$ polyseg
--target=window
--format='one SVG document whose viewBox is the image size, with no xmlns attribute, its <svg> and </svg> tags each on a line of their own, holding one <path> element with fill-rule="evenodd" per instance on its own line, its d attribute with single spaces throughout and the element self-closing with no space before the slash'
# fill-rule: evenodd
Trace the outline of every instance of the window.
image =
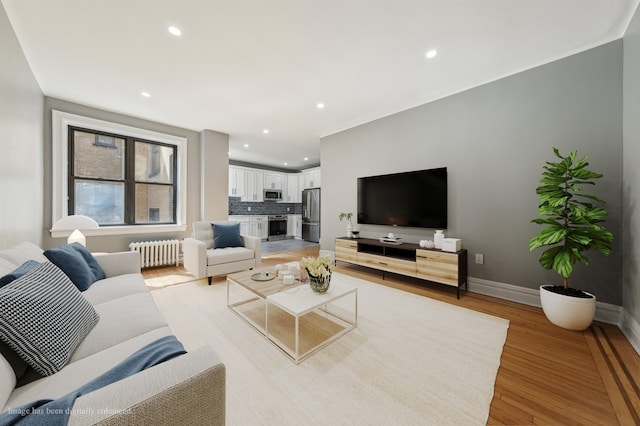
<svg viewBox="0 0 640 426">
<path fill-rule="evenodd" d="M 167 232 L 181 232 L 186 230 L 186 205 L 187 189 L 186 180 L 187 138 L 170 135 L 80 116 L 53 110 L 52 115 L 52 223 L 70 214 L 82 214 L 95 218 L 101 226 L 93 235 L 116 235 Z M 66 236 L 63 231 L 52 231 L 52 237 Z"/>
<path fill-rule="evenodd" d="M 89 129 L 69 127 L 69 151 L 70 155 L 68 187 L 69 199 L 68 210 L 70 214 L 79 214 L 91 217 L 101 225 L 142 225 L 152 223 L 175 223 L 175 200 L 176 190 L 175 169 L 176 147 L 151 141 L 145 141 L 122 135 L 105 135 Z"/>
</svg>

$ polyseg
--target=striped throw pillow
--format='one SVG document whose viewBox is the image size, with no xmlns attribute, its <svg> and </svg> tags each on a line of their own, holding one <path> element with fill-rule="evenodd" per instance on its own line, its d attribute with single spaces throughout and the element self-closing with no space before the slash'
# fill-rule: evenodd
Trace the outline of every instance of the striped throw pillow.
<svg viewBox="0 0 640 426">
<path fill-rule="evenodd" d="M 50 262 L 45 262 L 21 277 L 0 289 L 0 339 L 13 349 L 17 354 L 42 375 L 47 376 L 55 373 L 65 366 L 78 345 L 99 321 L 99 316 L 93 307 L 84 297 L 67 276 L 60 269 Z"/>
</svg>

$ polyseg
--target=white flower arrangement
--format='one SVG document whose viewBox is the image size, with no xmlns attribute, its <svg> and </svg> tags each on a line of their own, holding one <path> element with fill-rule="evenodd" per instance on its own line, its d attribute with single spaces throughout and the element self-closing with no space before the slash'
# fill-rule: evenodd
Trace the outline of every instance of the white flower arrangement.
<svg viewBox="0 0 640 426">
<path fill-rule="evenodd" d="M 300 262 L 300 266 L 306 269 L 309 275 L 317 278 L 321 277 L 326 278 L 330 277 L 333 270 L 333 264 L 329 257 L 325 256 L 320 256 L 315 258 L 313 257 L 303 257 Z"/>
</svg>

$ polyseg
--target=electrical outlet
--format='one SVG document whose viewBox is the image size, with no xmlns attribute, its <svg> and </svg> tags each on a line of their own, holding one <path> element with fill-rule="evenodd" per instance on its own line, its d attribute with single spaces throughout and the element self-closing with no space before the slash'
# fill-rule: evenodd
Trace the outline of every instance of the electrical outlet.
<svg viewBox="0 0 640 426">
<path fill-rule="evenodd" d="M 483 254 L 477 253 L 475 255 L 475 260 L 476 264 L 483 264 L 484 262 L 484 258 Z"/>
</svg>

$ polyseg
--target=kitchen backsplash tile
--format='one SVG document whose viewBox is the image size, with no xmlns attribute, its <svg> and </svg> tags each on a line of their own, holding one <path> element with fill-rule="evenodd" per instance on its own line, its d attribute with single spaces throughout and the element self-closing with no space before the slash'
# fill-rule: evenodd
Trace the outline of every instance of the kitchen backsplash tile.
<svg viewBox="0 0 640 426">
<path fill-rule="evenodd" d="M 263 202 L 255 202 L 241 201 L 240 197 L 229 197 L 229 215 L 265 215 L 288 214 L 302 214 L 302 203 L 284 203 L 271 201 Z M 249 206 L 252 210 L 248 210 Z"/>
</svg>

